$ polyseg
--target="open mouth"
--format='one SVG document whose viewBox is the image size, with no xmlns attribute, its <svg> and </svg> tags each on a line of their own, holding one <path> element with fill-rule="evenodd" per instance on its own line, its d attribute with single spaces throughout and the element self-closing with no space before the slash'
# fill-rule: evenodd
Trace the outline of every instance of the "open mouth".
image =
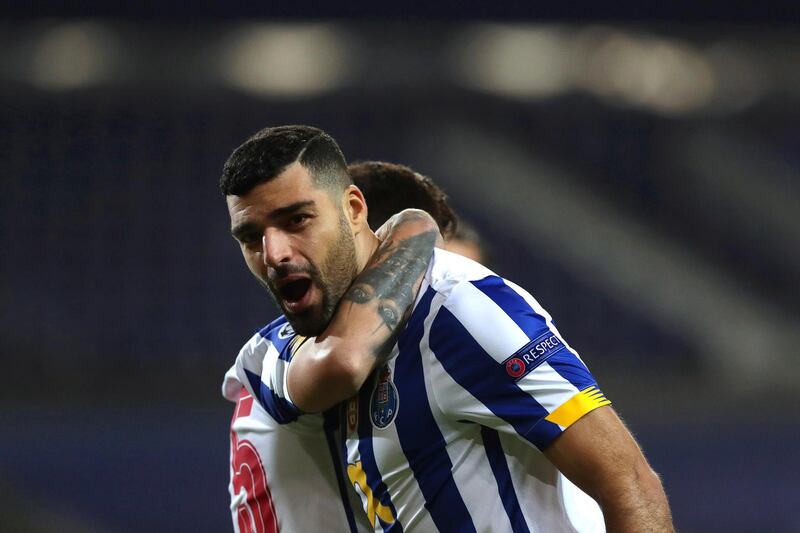
<svg viewBox="0 0 800 533">
<path fill-rule="evenodd" d="M 288 282 L 280 287 L 280 294 L 283 300 L 289 303 L 296 303 L 303 299 L 311 287 L 311 280 L 308 278 L 302 278 Z"/>
</svg>

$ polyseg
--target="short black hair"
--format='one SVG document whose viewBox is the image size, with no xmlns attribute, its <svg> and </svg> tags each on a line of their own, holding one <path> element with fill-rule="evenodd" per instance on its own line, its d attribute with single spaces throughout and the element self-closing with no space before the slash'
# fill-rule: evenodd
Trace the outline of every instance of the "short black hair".
<svg viewBox="0 0 800 533">
<path fill-rule="evenodd" d="M 446 239 L 454 233 L 457 225 L 456 216 L 447 202 L 447 195 L 431 179 L 403 165 L 377 161 L 366 161 L 352 164 L 348 167 L 352 180 L 364 194 L 368 208 L 368 222 L 373 229 L 377 229 L 393 215 L 407 208 L 421 209 L 429 213 L 439 225 L 442 236 Z"/>
<path fill-rule="evenodd" d="M 297 161 L 309 170 L 317 185 L 321 187 L 343 189 L 352 182 L 349 177 L 344 156 L 336 141 L 321 129 L 303 125 L 288 125 L 262 129 L 233 151 L 224 166 L 219 185 L 221 194 L 241 196 L 246 194 L 258 185 L 274 178 L 282 173 L 288 166 Z"/>
</svg>

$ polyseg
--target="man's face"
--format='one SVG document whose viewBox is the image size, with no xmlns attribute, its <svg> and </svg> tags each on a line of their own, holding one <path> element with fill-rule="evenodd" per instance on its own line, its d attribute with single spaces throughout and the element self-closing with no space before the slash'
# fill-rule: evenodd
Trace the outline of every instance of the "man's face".
<svg viewBox="0 0 800 533">
<path fill-rule="evenodd" d="M 340 299 L 356 275 L 357 266 L 353 231 L 345 212 L 341 196 L 317 187 L 307 169 L 296 162 L 275 178 L 257 186 L 244 196 L 228 196 L 227 201 L 231 222 L 231 232 L 240 244 L 243 255 L 250 270 L 271 293 L 298 334 L 306 336 L 315 336 L 322 332 L 330 320 Z"/>
</svg>

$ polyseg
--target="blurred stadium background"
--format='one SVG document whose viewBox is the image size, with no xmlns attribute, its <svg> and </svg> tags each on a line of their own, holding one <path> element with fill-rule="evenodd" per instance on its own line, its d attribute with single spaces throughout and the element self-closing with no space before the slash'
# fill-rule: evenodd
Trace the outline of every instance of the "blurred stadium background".
<svg viewBox="0 0 800 533">
<path fill-rule="evenodd" d="M 800 333 L 800 30 L 778 8 L 763 16 L 729 8 L 714 20 L 666 12 L 652 21 L 624 2 L 609 19 L 595 10 L 531 13 L 515 1 L 502 8 L 430 6 L 401 20 L 367 3 L 344 13 L 375 16 L 348 19 L 325 5 L 309 20 L 298 6 L 229 8 L 184 2 L 159 12 L 156 2 L 145 3 L 149 16 L 125 6 L 64 7 L 52 1 L 10 7 L 0 22 L 0 264 L 0 531 L 228 531 L 228 405 L 218 394 L 222 376 L 247 336 L 277 315 L 271 302 L 250 277 L 228 232 L 227 212 L 216 185 L 224 159 L 246 136 L 267 125 L 305 123 L 321 126 L 337 138 L 349 160 L 380 159 L 405 163 L 434 178 L 488 243 L 494 269 L 529 289 L 554 316 L 562 333 L 581 353 L 638 437 L 670 494 L 677 526 L 682 532 L 800 532 L 798 388 Z"/>
</svg>

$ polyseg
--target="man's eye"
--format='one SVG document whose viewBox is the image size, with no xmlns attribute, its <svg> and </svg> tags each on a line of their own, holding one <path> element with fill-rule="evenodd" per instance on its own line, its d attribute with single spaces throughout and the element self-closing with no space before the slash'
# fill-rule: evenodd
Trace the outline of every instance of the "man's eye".
<svg viewBox="0 0 800 533">
<path fill-rule="evenodd" d="M 292 226 L 299 226 L 305 223 L 310 217 L 309 215 L 303 214 L 298 214 L 292 216 L 289 221 Z"/>
<path fill-rule="evenodd" d="M 241 236 L 240 241 L 243 245 L 248 246 L 252 246 L 252 245 L 260 242 L 260 235 L 254 234 L 246 234 Z"/>
</svg>

